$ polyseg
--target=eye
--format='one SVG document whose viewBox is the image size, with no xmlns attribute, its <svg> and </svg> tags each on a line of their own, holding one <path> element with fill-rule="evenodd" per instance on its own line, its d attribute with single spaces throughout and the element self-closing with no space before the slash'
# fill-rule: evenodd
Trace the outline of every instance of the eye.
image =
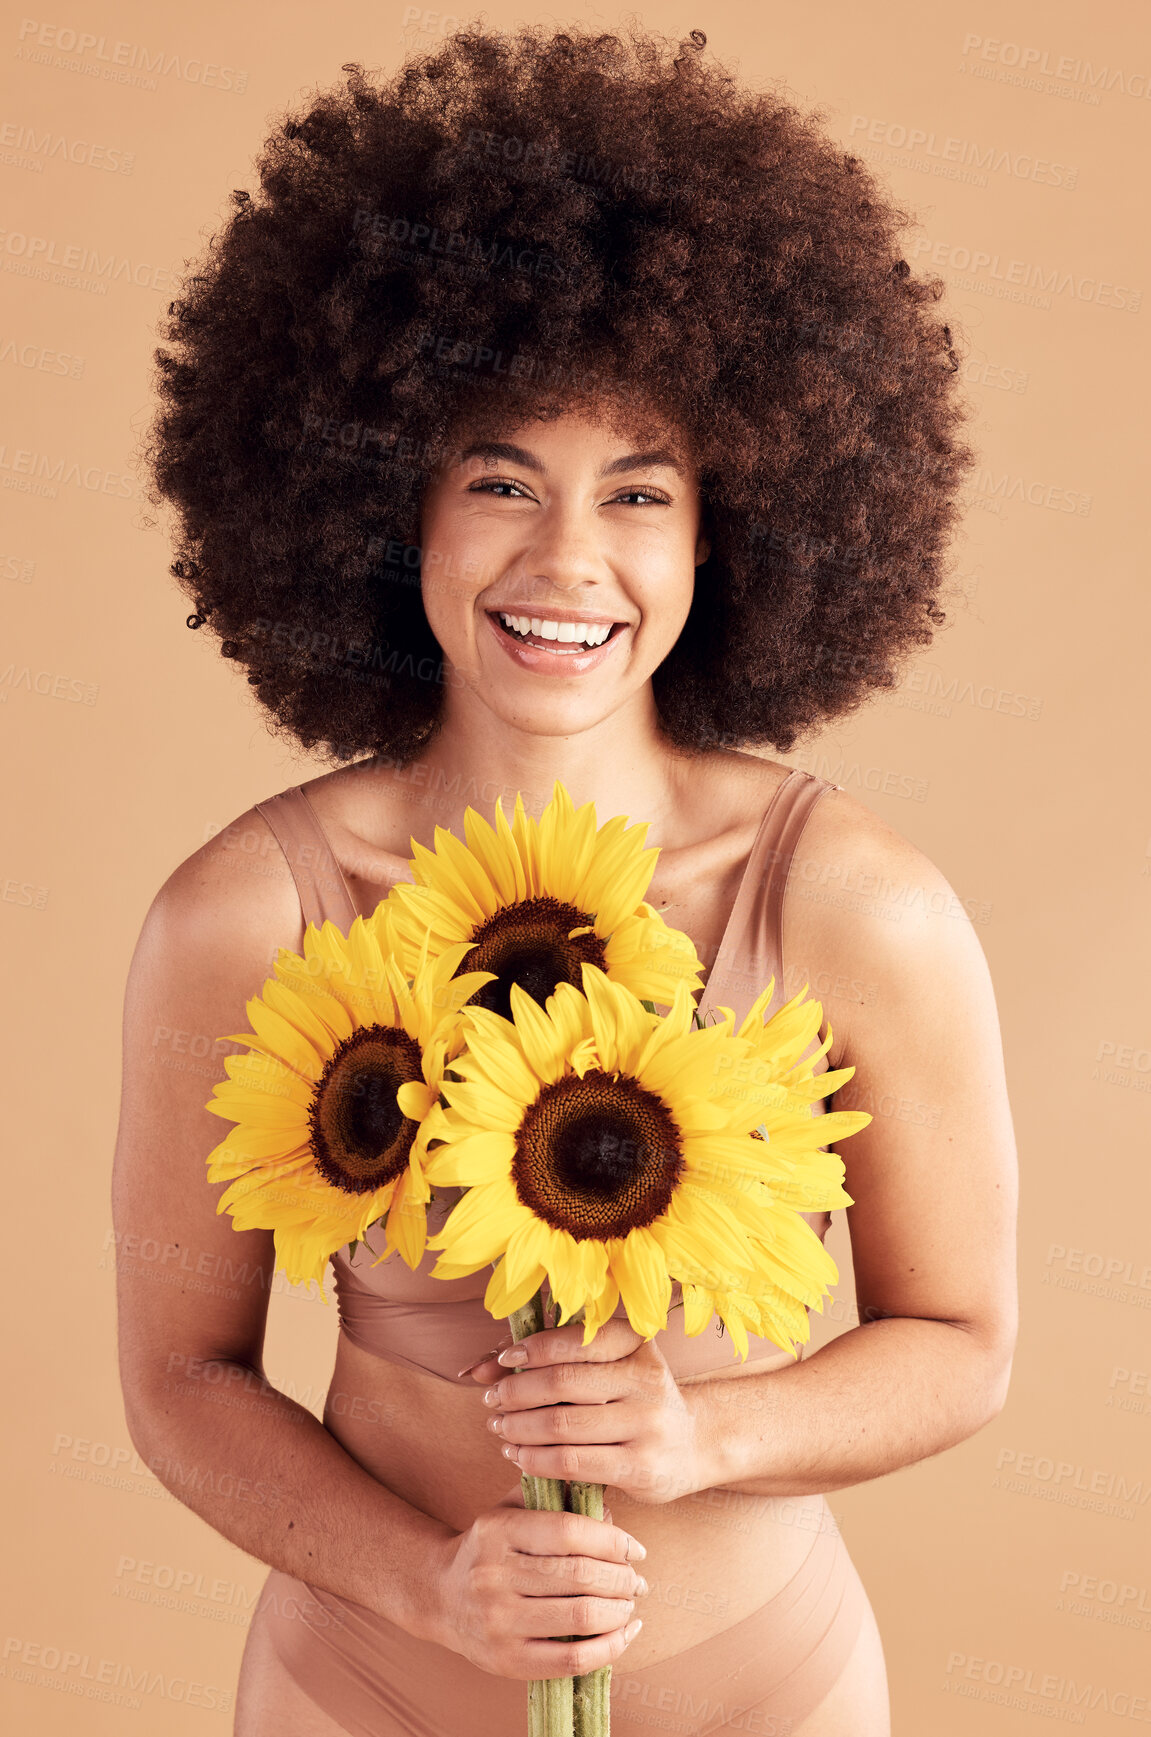
<svg viewBox="0 0 1151 1737">
<path fill-rule="evenodd" d="M 496 498 L 527 498 L 522 485 L 509 479 L 484 477 L 471 484 L 467 492 L 485 492 L 495 495 L 498 490 L 518 491 L 516 495 L 500 494 Z M 669 497 L 655 490 L 636 488 L 615 497 L 608 504 L 622 504 L 629 499 L 658 504 L 669 504 Z"/>
<path fill-rule="evenodd" d="M 521 485 L 507 479 L 484 478 L 470 486 L 468 492 L 486 492 L 494 494 L 497 489 L 521 489 Z M 512 498 L 504 495 L 497 498 Z"/>
</svg>

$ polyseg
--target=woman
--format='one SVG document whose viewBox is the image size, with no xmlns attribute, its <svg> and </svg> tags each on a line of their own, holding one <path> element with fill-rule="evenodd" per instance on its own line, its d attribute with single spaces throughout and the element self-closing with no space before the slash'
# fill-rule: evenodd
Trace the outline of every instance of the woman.
<svg viewBox="0 0 1151 1737">
<path fill-rule="evenodd" d="M 950 335 L 898 253 L 899 212 L 811 121 L 702 61 L 702 32 L 683 44 L 525 29 L 510 37 L 466 29 L 377 88 L 357 68 L 267 143 L 258 198 L 246 195 L 170 317 L 152 455 L 159 494 L 179 506 L 184 538 L 174 572 L 280 729 L 334 769 L 250 810 L 176 869 L 153 901 L 134 957 L 126 1001 L 124 1101 L 114 1189 L 117 1229 L 187 1251 L 183 1269 L 232 1273 L 232 1284 L 185 1290 L 120 1276 L 122 1372 L 132 1440 L 176 1495 L 271 1570 L 248 1637 L 236 1706 L 239 1737 L 525 1730 L 525 1681 L 613 1666 L 613 1729 L 883 1737 L 890 1720 L 880 1633 L 824 1498 L 967 1439 L 1003 1407 L 1014 1341 L 1014 1151 L 993 992 L 977 937 L 939 869 L 844 790 L 758 754 L 858 705 L 944 617 L 935 599 L 963 466 Z M 773 974 L 776 1005 L 807 983 L 825 998 L 834 1039 L 824 1065 L 856 1069 L 834 1105 L 876 1111 L 843 1152 L 860 1323 L 808 1358 L 756 1339 L 746 1364 L 714 1333 L 689 1341 L 678 1324 L 645 1343 L 619 1311 L 585 1352 L 571 1327 L 540 1335 L 514 1376 L 476 1281 L 432 1281 L 368 1250 L 335 1257 L 343 1330 L 322 1424 L 262 1376 L 272 1231 L 233 1229 L 203 1171 L 221 1128 L 204 1110 L 205 1076 L 157 1066 L 155 1032 L 236 1033 L 280 946 L 301 950 L 305 918 L 348 923 L 410 874 L 411 847 L 516 794 L 538 815 L 559 778 L 578 802 L 647 822 L 660 856 L 647 898 L 693 941 L 706 968 L 702 1005 L 746 1008 Z M 518 1470 L 605 1482 L 610 1515 L 602 1521 L 523 1511 Z M 888 1102 L 926 1107 L 913 1118 L 879 1113 Z"/>
</svg>

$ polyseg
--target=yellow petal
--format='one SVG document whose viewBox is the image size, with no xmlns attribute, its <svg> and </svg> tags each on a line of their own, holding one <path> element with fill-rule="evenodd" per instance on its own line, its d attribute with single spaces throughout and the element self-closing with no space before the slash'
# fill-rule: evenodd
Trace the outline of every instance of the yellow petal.
<svg viewBox="0 0 1151 1737">
<path fill-rule="evenodd" d="M 523 1117 L 523 1107 L 489 1083 L 473 1083 L 444 1080 L 442 1087 L 443 1094 L 460 1119 L 480 1129 L 485 1128 L 511 1134 L 517 1132 Z"/>
<path fill-rule="evenodd" d="M 529 1268 L 517 1285 L 511 1285 L 508 1277 L 506 1260 L 501 1260 L 496 1266 L 485 1292 L 484 1303 L 487 1310 L 498 1320 L 505 1320 L 518 1308 L 522 1307 L 540 1288 L 546 1275 L 542 1267 Z"/>
<path fill-rule="evenodd" d="M 396 1092 L 397 1104 L 402 1114 L 413 1121 L 421 1122 L 437 1102 L 438 1092 L 421 1081 L 408 1080 L 402 1083 Z"/>
<path fill-rule="evenodd" d="M 479 1131 L 437 1147 L 428 1153 L 424 1167 L 429 1180 L 437 1186 L 473 1186 L 509 1176 L 515 1153 L 515 1141 L 507 1135 L 492 1131 Z"/>
<path fill-rule="evenodd" d="M 617 1280 L 630 1322 L 642 1336 L 651 1337 L 666 1327 L 671 1294 L 671 1282 L 660 1245 L 647 1229 L 637 1229 L 612 1244 L 610 1256 L 613 1275 Z"/>
</svg>

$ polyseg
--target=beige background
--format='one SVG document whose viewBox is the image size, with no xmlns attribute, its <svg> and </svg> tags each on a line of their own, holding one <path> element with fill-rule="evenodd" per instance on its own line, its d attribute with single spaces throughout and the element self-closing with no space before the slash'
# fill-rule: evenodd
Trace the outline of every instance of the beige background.
<svg viewBox="0 0 1151 1737">
<path fill-rule="evenodd" d="M 1151 1026 L 1147 1002 L 1151 839 L 1146 772 L 1146 594 L 1135 573 L 1146 543 L 1145 402 L 1132 390 L 1148 324 L 1145 226 L 1138 218 L 1151 116 L 1151 49 L 1142 8 L 1124 2 L 762 7 L 715 0 L 639 13 L 676 36 L 698 25 L 749 82 L 780 81 L 882 170 L 921 223 L 915 257 L 948 277 L 951 320 L 963 339 L 981 463 L 956 557 L 952 623 L 894 693 L 790 757 L 851 789 L 929 854 L 973 913 L 997 988 L 1022 1167 L 1020 1343 L 1008 1408 L 975 1438 L 941 1456 L 830 1498 L 876 1608 L 888 1653 L 896 1737 L 1028 1731 L 1049 1717 L 1105 1732 L 1150 1719 L 1151 1536 L 1151 1245 L 1147 1153 Z M 0 33 L 5 95 L 0 160 L 9 228 L 0 238 L 3 380 L 0 713 L 6 777 L 0 872 L 11 1191 L 5 1492 L 11 1493 L 0 1687 L 13 1730 L 42 1733 L 226 1733 L 248 1608 L 265 1571 L 171 1498 L 132 1454 L 117 1387 L 108 1181 L 119 1089 L 119 1018 L 125 970 L 150 898 L 175 865 L 251 803 L 319 769 L 270 738 L 244 684 L 184 622 L 163 533 L 143 527 L 132 456 L 149 414 L 154 327 L 179 273 L 224 215 L 275 113 L 354 58 L 389 69 L 455 21 L 415 7 L 340 3 L 160 8 L 86 0 L 44 25 L 8 8 Z M 320 1412 L 337 1328 L 333 1308 L 282 1290 L 274 1297 L 267 1367 L 278 1384 Z M 839 1214 L 831 1239 L 845 1279 L 820 1335 L 851 1326 L 848 1243 Z M 113 280 L 64 268 L 73 245 L 112 263 Z M 621 12 L 575 5 L 531 15 L 612 24 Z M 170 1038 L 170 1064 L 213 1070 Z M 485 9 L 496 27 L 527 14 L 501 2 Z M 147 1668 L 147 1690 L 126 1697 L 115 1684 Z"/>
</svg>

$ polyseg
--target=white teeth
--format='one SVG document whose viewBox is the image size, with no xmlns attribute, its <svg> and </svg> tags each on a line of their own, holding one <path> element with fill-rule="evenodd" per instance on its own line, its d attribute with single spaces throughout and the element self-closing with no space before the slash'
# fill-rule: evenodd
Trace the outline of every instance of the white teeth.
<svg viewBox="0 0 1151 1737">
<path fill-rule="evenodd" d="M 602 644 L 607 638 L 611 630 L 610 625 L 575 622 L 558 622 L 542 618 L 517 617 L 500 611 L 500 619 L 522 634 L 531 634 L 561 643 L 584 643 L 590 648 Z"/>
</svg>

